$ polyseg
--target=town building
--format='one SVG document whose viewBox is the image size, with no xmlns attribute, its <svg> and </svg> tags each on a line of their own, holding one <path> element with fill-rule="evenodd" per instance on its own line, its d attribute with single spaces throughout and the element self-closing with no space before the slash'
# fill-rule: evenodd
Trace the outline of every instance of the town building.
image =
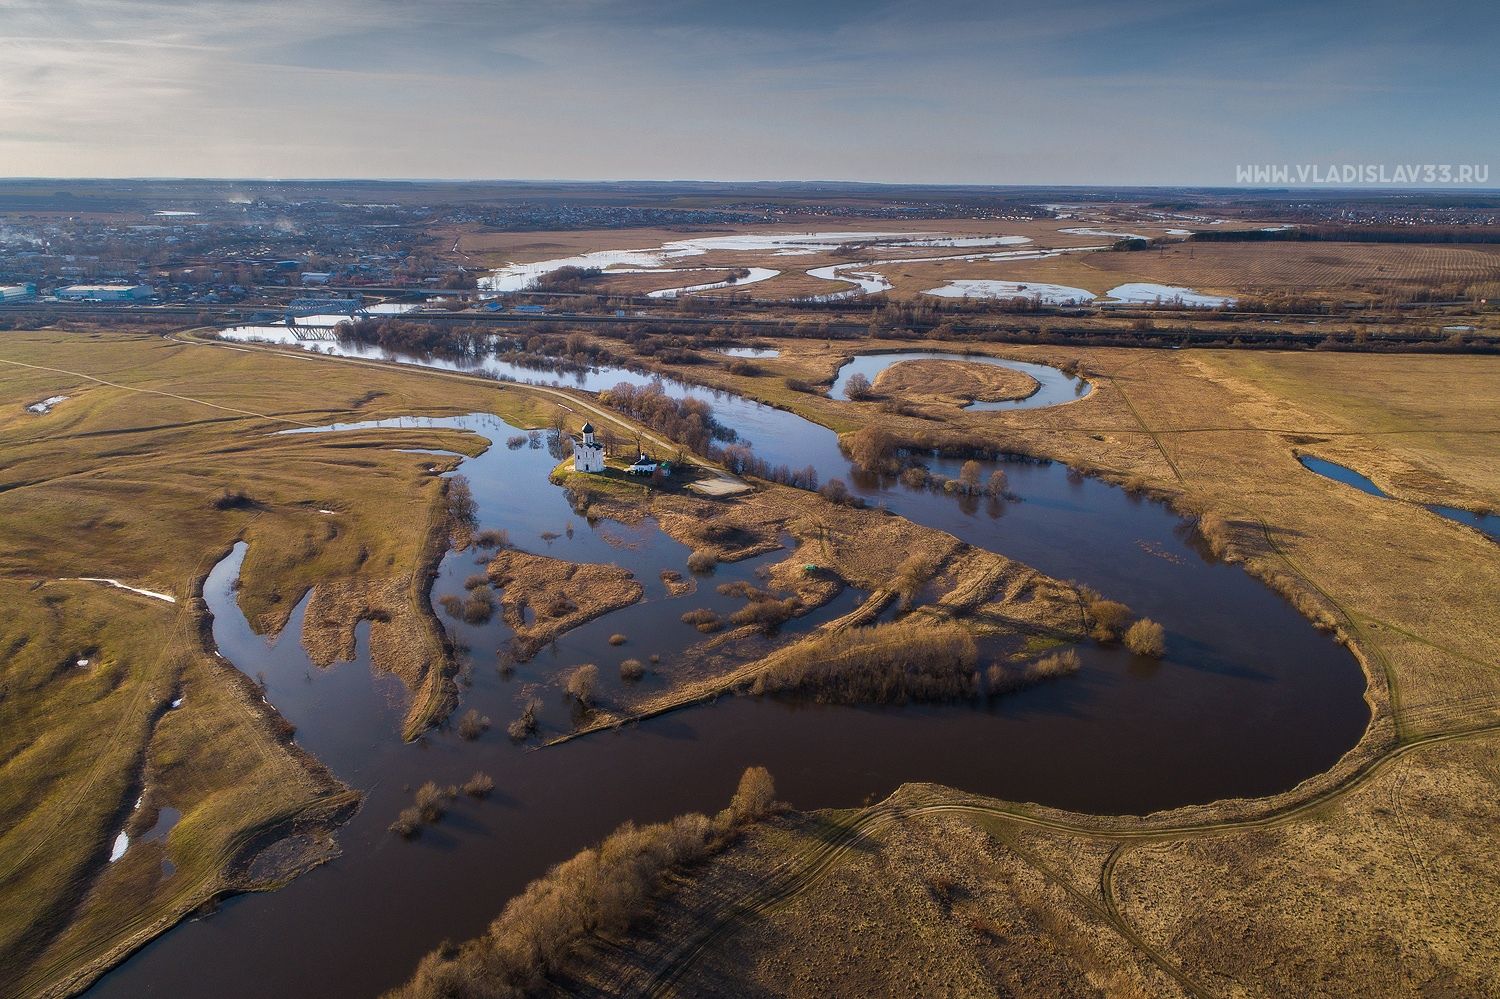
<svg viewBox="0 0 1500 999">
<path fill-rule="evenodd" d="M 118 284 L 96 285 L 79 284 L 57 289 L 55 294 L 58 299 L 80 301 L 119 302 L 140 301 L 150 299 L 154 293 L 154 289 L 147 285 Z"/>
<path fill-rule="evenodd" d="M 332 277 L 331 272 L 302 272 L 300 276 L 301 283 L 304 285 L 325 285 L 329 283 Z"/>
<path fill-rule="evenodd" d="M 586 422 L 582 429 L 582 439 L 574 439 L 574 469 L 579 472 L 602 473 L 605 469 L 603 444 L 596 440 L 595 430 L 591 422 Z"/>
<path fill-rule="evenodd" d="M 27 284 L 0 286 L 0 303 L 9 302 L 26 301 L 36 297 L 36 288 L 34 284 Z"/>
</svg>

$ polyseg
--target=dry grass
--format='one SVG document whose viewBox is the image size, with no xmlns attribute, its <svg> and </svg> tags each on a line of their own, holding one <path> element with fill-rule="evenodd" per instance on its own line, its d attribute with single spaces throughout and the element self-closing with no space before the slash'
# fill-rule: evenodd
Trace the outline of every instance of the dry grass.
<svg viewBox="0 0 1500 999">
<path fill-rule="evenodd" d="M 948 360 L 919 360 L 901 362 L 885 369 L 875 380 L 874 389 L 877 396 L 921 404 L 964 405 L 976 401 L 988 402 L 1024 398 L 1039 389 L 1039 382 L 1023 372 L 997 366 Z"/>
<path fill-rule="evenodd" d="M 626 569 L 611 565 L 573 563 L 509 549 L 499 551 L 488 567 L 489 578 L 503 591 L 499 605 L 505 621 L 515 632 L 513 644 L 518 658 L 524 660 L 562 634 L 596 617 L 637 602 L 644 590 Z M 532 620 L 525 619 L 528 608 L 532 613 Z"/>
<path fill-rule="evenodd" d="M 823 703 L 878 704 L 952 700 L 976 696 L 978 648 L 970 631 L 961 625 L 918 617 L 867 628 L 853 628 L 813 638 L 788 650 L 755 676 L 750 690 L 757 694 L 797 694 Z"/>
<path fill-rule="evenodd" d="M 1102 294 L 1121 283 L 1145 282 L 1188 287 L 1208 292 L 1239 295 L 1290 294 L 1339 299 L 1382 297 L 1393 289 L 1494 280 L 1500 275 L 1500 252 L 1493 246 L 1341 243 L 1185 243 L 1149 252 L 1072 254 L 1040 260 L 953 262 L 893 265 L 882 272 L 895 284 L 894 297 L 910 298 L 957 278 L 1006 280 L 1058 284 Z"/>
</svg>

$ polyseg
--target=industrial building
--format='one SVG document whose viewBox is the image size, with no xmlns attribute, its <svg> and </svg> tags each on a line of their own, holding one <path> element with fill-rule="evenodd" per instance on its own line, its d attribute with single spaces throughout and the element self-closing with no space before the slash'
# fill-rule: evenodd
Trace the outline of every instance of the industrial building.
<svg viewBox="0 0 1500 999">
<path fill-rule="evenodd" d="M 140 301 L 150 299 L 154 293 L 154 289 L 146 285 L 109 284 L 105 285 L 75 285 L 58 289 L 55 294 L 58 299 L 81 301 L 116 302 Z"/>
<path fill-rule="evenodd" d="M 36 297 L 36 289 L 35 284 L 27 284 L 0 286 L 0 303 L 26 301 Z"/>
</svg>

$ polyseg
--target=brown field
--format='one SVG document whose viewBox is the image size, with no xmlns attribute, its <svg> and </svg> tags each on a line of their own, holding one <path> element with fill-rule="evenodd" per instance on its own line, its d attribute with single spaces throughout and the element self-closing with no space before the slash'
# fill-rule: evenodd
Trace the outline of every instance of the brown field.
<svg viewBox="0 0 1500 999">
<path fill-rule="evenodd" d="M 493 232 L 470 226 L 433 230 L 438 241 L 444 248 L 456 245 L 469 262 L 492 266 L 557 258 L 601 250 L 653 249 L 667 242 L 731 233 L 764 234 L 820 232 L 900 232 L 969 235 L 1016 235 L 1029 237 L 1038 248 L 1108 244 L 1107 238 L 1059 232 L 1062 228 L 1099 227 L 1157 235 L 1174 226 L 1166 223 L 1113 222 L 1101 215 L 1092 218 L 1042 219 L 1027 221 L 946 219 L 930 220 L 883 220 L 811 218 L 805 224 L 784 223 L 762 226 L 737 226 L 587 230 L 547 232 Z M 756 264 L 795 272 L 850 259 L 822 254 L 778 257 L 764 252 L 715 251 L 681 260 L 683 266 L 738 266 Z M 924 256 L 969 252 L 962 249 L 928 247 L 880 251 L 881 257 Z M 1216 229 L 1252 228 L 1252 223 L 1229 223 Z"/>
<path fill-rule="evenodd" d="M 1318 297 L 1373 298 L 1398 290 L 1457 283 L 1470 284 L 1500 279 L 1500 247 L 1474 246 L 1338 243 L 1270 243 L 1234 244 L 1198 243 L 1174 245 L 1159 251 L 1085 253 L 1040 260 L 912 264 L 893 266 L 884 271 L 898 298 L 912 297 L 958 277 L 1055 283 L 1101 294 L 1118 284 L 1135 281 L 1184 286 L 1212 293 L 1246 295 L 1274 293 L 1314 294 Z"/>
<path fill-rule="evenodd" d="M 953 260 L 885 264 L 878 269 L 893 285 L 891 297 L 908 300 L 957 278 L 1046 282 L 1082 288 L 1099 295 L 1126 281 L 1188 286 L 1204 292 L 1252 297 L 1293 295 L 1345 301 L 1378 301 L 1390 295 L 1441 287 L 1458 290 L 1500 280 L 1500 248 L 1491 246 L 1336 243 L 1279 243 L 1227 244 L 1174 242 L 1156 251 L 1079 253 L 1039 260 Z M 1089 227 L 1156 235 L 1169 226 L 1097 218 L 1022 222 L 950 220 L 840 224 L 821 222 L 804 226 L 742 227 L 688 232 L 656 229 L 554 233 L 454 233 L 465 250 L 490 265 L 550 258 L 604 248 L 647 249 L 668 241 L 721 232 L 894 231 L 1026 235 L 1034 241 L 1016 250 L 1105 245 L 1109 238 L 1063 233 L 1059 229 Z M 641 294 L 669 287 L 720 280 L 719 267 L 762 266 L 777 268 L 782 274 L 739 291 L 719 288 L 702 294 L 717 298 L 740 294 L 759 300 L 783 300 L 831 294 L 854 286 L 808 276 L 808 269 L 858 260 L 828 253 L 785 257 L 769 252 L 714 251 L 679 261 L 684 266 L 710 268 L 680 275 L 620 275 L 596 282 L 598 290 L 624 294 Z M 960 255 L 980 250 L 932 247 L 871 251 L 883 259 Z"/>
</svg>

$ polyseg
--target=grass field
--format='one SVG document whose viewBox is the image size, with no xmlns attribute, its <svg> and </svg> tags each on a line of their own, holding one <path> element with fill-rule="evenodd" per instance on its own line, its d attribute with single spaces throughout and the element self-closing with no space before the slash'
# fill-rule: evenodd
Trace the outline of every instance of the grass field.
<svg viewBox="0 0 1500 999">
<path fill-rule="evenodd" d="M 37 332 L 0 334 L 0 601 L 0 649 L 5 649 L 0 703 L 0 994 L 66 993 L 195 908 L 229 890 L 272 886 L 335 851 L 329 831 L 357 798 L 290 742 L 250 679 L 212 654 L 199 588 L 206 573 L 237 539 L 249 542 L 238 599 L 254 626 L 274 634 L 313 583 L 346 587 L 347 599 L 332 623 L 310 611 L 308 626 L 351 635 L 357 620 L 371 616 L 374 659 L 399 673 L 412 691 L 407 732 L 418 731 L 445 713 L 451 674 L 419 571 L 442 520 L 441 481 L 428 470 L 432 458 L 393 450 L 418 444 L 472 452 L 479 442 L 463 434 L 379 432 L 358 437 L 268 436 L 281 429 L 412 412 L 495 411 L 524 426 L 549 423 L 556 404 L 528 393 L 265 353 L 169 342 L 158 337 Z M 182 813 L 165 840 L 138 843 L 112 864 L 109 846 L 121 828 L 140 833 L 164 806 Z M 103 577 L 169 597 L 169 601 L 74 577 Z M 25 411 L 26 405 L 58 395 L 69 397 L 43 416 Z M 280 838 L 279 860 L 257 859 L 263 846 Z"/>
</svg>

